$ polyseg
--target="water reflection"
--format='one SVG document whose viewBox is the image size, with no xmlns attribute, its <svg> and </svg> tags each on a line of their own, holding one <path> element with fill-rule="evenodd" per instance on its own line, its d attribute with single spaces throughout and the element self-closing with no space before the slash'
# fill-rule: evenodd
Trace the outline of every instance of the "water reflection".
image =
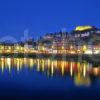
<svg viewBox="0 0 100 100">
<path fill-rule="evenodd" d="M 68 76 L 69 77 L 74 81 L 74 84 L 79 86 L 81 85 L 90 86 L 92 82 L 96 79 L 99 79 L 100 77 L 100 70 L 99 66 L 95 66 L 91 63 L 89 63 L 85 61 L 84 62 L 68 61 L 47 59 L 40 59 L 24 58 L 0 58 L 0 68 L 3 74 L 7 68 L 10 74 L 14 68 L 15 69 L 20 73 L 21 70 L 23 70 L 23 68 L 27 68 L 27 70 L 30 69 L 36 69 L 37 72 L 41 72 L 45 74 L 48 77 L 56 77 L 54 76 L 65 78 Z"/>
</svg>

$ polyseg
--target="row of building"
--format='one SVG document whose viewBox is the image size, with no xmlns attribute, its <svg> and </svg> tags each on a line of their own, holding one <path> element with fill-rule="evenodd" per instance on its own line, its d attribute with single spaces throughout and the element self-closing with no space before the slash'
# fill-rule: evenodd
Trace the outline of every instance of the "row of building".
<svg viewBox="0 0 100 100">
<path fill-rule="evenodd" d="M 70 32 L 64 32 L 50 33 L 44 35 L 46 36 L 41 37 L 37 40 L 30 39 L 24 42 L 14 43 L 1 43 L 0 46 L 0 53 L 43 53 L 48 54 L 46 53 L 55 54 L 100 54 L 100 29 L 96 28 L 92 26 L 78 26 L 77 28 Z"/>
<path fill-rule="evenodd" d="M 99 54 L 100 52 L 100 29 L 90 26 L 79 26 L 77 27 L 76 28 L 76 29 L 69 33 L 67 32 L 62 32 L 51 34 L 47 34 L 42 38 L 39 40 L 38 46 L 38 50 L 40 50 L 40 52 L 54 53 L 61 54 L 77 54 L 81 53 L 88 54 Z"/>
</svg>

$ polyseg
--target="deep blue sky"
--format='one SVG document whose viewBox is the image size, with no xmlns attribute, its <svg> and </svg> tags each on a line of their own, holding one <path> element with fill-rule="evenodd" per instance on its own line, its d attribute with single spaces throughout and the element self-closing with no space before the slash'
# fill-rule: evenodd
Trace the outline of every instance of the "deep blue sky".
<svg viewBox="0 0 100 100">
<path fill-rule="evenodd" d="M 46 33 L 47 32 L 54 32 L 58 31 L 63 28 L 65 28 L 69 31 L 78 25 L 93 25 L 99 27 L 100 27 L 100 0 L 0 0 L 0 37 L 7 36 L 5 35 L 10 35 L 15 37 L 18 39 L 23 36 L 23 33 L 25 29 L 28 29 L 29 31 L 29 35 L 37 37 L 38 35 L 42 35 Z"/>
</svg>

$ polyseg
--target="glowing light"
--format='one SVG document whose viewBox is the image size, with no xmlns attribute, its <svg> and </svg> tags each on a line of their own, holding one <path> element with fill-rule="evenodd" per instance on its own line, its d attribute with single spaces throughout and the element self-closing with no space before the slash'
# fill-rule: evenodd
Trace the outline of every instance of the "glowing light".
<svg viewBox="0 0 100 100">
<path fill-rule="evenodd" d="M 53 60 L 51 63 L 51 74 L 53 77 L 54 71 Z"/>
<path fill-rule="evenodd" d="M 42 70 L 44 73 L 44 60 L 42 58 Z"/>
<path fill-rule="evenodd" d="M 63 77 L 64 74 L 64 61 L 63 61 L 61 67 L 61 71 Z"/>
<path fill-rule="evenodd" d="M 100 50 L 94 50 L 94 54 L 99 54 L 100 52 Z"/>
<path fill-rule="evenodd" d="M 92 50 L 87 50 L 83 53 L 88 54 L 92 54 Z"/>
<path fill-rule="evenodd" d="M 29 62 L 31 69 L 33 66 L 33 60 L 32 59 L 28 60 L 31 62 Z"/>
<path fill-rule="evenodd" d="M 93 73 L 96 75 L 98 75 L 99 71 L 99 68 L 93 68 Z"/>
<path fill-rule="evenodd" d="M 76 52 L 74 51 L 70 51 L 70 54 L 76 54 Z"/>
<path fill-rule="evenodd" d="M 71 61 L 70 72 L 71 77 L 73 74 L 73 63 Z"/>
<path fill-rule="evenodd" d="M 7 63 L 9 71 L 10 73 L 11 67 L 11 58 L 7 58 Z"/>
<path fill-rule="evenodd" d="M 19 62 L 20 64 L 19 59 L 17 59 L 17 70 L 19 73 L 20 67 Z"/>
<path fill-rule="evenodd" d="M 77 26 L 75 30 L 78 31 L 82 31 L 90 29 L 92 29 L 92 27 L 90 26 L 78 26 L 78 28 Z"/>
<path fill-rule="evenodd" d="M 4 70 L 4 62 L 5 64 L 4 58 L 1 58 L 1 63 L 2 73 Z"/>
<path fill-rule="evenodd" d="M 70 49 L 73 49 L 73 46 L 71 44 Z"/>
<path fill-rule="evenodd" d="M 40 66 L 39 59 L 37 59 L 37 71 L 40 71 Z"/>
<path fill-rule="evenodd" d="M 83 47 L 83 51 L 86 51 L 87 50 L 87 46 L 85 44 Z"/>
<path fill-rule="evenodd" d="M 83 71 L 83 75 L 85 78 L 86 74 L 86 64 L 84 62 Z"/>
</svg>

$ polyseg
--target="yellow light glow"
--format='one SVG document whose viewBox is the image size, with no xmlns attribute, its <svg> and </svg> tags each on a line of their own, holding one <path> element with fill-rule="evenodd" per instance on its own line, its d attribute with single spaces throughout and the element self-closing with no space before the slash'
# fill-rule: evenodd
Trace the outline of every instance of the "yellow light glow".
<svg viewBox="0 0 100 100">
<path fill-rule="evenodd" d="M 53 77 L 54 71 L 53 60 L 51 63 L 51 74 Z"/>
<path fill-rule="evenodd" d="M 4 62 L 5 64 L 4 58 L 1 58 L 1 62 L 2 74 L 4 71 Z"/>
<path fill-rule="evenodd" d="M 90 29 L 92 29 L 92 27 L 90 26 L 78 26 L 78 28 L 77 26 L 75 30 L 78 31 L 82 31 Z"/>
<path fill-rule="evenodd" d="M 44 60 L 42 58 L 42 72 L 44 72 Z"/>
<path fill-rule="evenodd" d="M 31 62 L 29 62 L 31 69 L 33 66 L 33 59 L 28 60 Z"/>
<path fill-rule="evenodd" d="M 83 75 L 85 78 L 86 74 L 86 63 L 84 63 L 83 68 Z"/>
<path fill-rule="evenodd" d="M 92 54 L 92 50 L 87 50 L 86 49 L 85 54 Z"/>
<path fill-rule="evenodd" d="M 9 71 L 10 73 L 11 67 L 11 58 L 7 58 L 7 63 Z"/>
<path fill-rule="evenodd" d="M 71 62 L 70 70 L 70 74 L 72 77 L 73 73 L 73 62 Z"/>
<path fill-rule="evenodd" d="M 17 71 L 19 72 L 20 69 L 19 60 L 17 60 Z"/>
<path fill-rule="evenodd" d="M 62 77 L 64 74 L 64 61 L 62 61 L 61 69 Z"/>
<path fill-rule="evenodd" d="M 87 46 L 85 44 L 83 47 L 83 51 L 86 51 L 87 50 Z"/>
</svg>

